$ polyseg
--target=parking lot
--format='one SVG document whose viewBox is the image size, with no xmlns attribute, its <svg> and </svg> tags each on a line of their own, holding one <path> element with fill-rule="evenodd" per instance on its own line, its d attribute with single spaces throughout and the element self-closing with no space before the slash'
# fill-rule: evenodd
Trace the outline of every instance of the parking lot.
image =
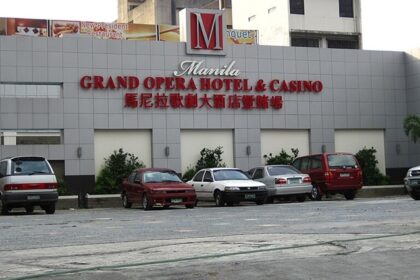
<svg viewBox="0 0 420 280">
<path fill-rule="evenodd" d="M 128 209 L 118 208 L 59 210 L 53 215 L 45 215 L 41 209 L 30 215 L 17 209 L 12 215 L 0 217 L 1 242 L 0 255 L 1 279 L 106 279 L 339 279 L 418 279 L 418 260 L 420 256 L 420 204 L 407 196 L 400 196 L 384 198 L 357 198 L 352 202 L 338 196 L 323 201 L 298 203 L 282 202 L 260 206 L 245 203 L 232 207 L 216 207 L 211 204 L 202 204 L 192 210 L 178 207 L 145 211 L 139 208 Z"/>
</svg>

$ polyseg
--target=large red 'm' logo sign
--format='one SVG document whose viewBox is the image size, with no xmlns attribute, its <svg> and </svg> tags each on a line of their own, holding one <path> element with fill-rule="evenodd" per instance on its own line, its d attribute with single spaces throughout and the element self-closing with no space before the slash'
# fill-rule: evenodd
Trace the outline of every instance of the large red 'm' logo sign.
<svg viewBox="0 0 420 280">
<path fill-rule="evenodd" d="M 223 50 L 223 26 L 222 15 L 205 13 L 190 13 L 191 35 L 191 48 L 196 49 Z"/>
<path fill-rule="evenodd" d="M 208 54 L 225 55 L 224 48 L 225 31 L 223 19 L 223 10 L 213 10 L 215 11 L 206 10 L 192 9 L 188 11 L 187 17 L 188 33 L 187 53 L 196 54 Z"/>
</svg>

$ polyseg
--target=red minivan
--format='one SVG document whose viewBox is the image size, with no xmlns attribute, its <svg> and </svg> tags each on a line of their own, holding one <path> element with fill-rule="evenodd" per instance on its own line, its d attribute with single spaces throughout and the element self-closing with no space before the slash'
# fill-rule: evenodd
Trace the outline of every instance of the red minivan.
<svg viewBox="0 0 420 280">
<path fill-rule="evenodd" d="M 293 161 L 292 165 L 303 173 L 309 174 L 312 180 L 313 188 L 309 198 L 316 200 L 320 200 L 324 194 L 343 194 L 347 200 L 353 200 L 357 192 L 363 185 L 363 179 L 361 167 L 353 154 L 349 153 L 324 153 L 298 157 Z"/>
<path fill-rule="evenodd" d="M 179 177 L 176 172 L 170 169 L 162 168 L 141 168 L 132 172 L 132 173 L 127 179 L 122 182 L 122 190 L 121 195 L 123 207 L 130 208 L 133 203 L 140 203 L 143 209 L 147 210 L 151 209 L 155 206 L 161 206 L 167 209 L 169 206 L 182 205 L 188 208 L 193 208 L 196 204 L 196 196 L 195 189 L 191 186 L 183 182 Z"/>
</svg>

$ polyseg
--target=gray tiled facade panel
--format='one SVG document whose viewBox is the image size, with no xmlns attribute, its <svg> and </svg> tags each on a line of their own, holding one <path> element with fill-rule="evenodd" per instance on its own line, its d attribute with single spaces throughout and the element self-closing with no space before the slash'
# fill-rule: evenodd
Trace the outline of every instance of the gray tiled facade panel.
<svg viewBox="0 0 420 280">
<path fill-rule="evenodd" d="M 153 129 L 153 165 L 164 166 L 180 171 L 180 129 L 234 129 L 235 165 L 247 169 L 260 163 L 260 128 L 285 129 L 310 129 L 310 152 L 320 152 L 323 143 L 329 151 L 334 151 L 334 130 L 339 128 L 360 129 L 385 129 L 386 167 L 406 167 L 420 162 L 420 147 L 409 142 L 402 128 L 402 121 L 407 113 L 419 113 L 420 67 L 418 49 L 409 53 L 264 46 L 230 46 L 225 57 L 195 56 L 185 56 L 185 44 L 181 43 L 108 40 L 100 40 L 89 38 L 37 38 L 0 36 L 0 82 L 44 82 L 63 83 L 63 98 L 37 99 L 0 98 L 0 129 L 64 129 L 65 145 L 36 146 L 23 148 L 39 153 L 48 153 L 49 159 L 66 160 L 66 175 L 89 175 L 94 173 L 94 129 Z M 115 76 L 120 75 L 137 75 L 141 80 L 148 76 L 171 76 L 181 60 L 204 60 L 207 66 L 220 67 L 232 60 L 236 61 L 235 67 L 241 70 L 240 78 L 246 78 L 253 83 L 258 79 L 269 80 L 273 78 L 289 80 L 301 79 L 322 80 L 325 89 L 319 94 L 305 94 L 283 93 L 284 105 L 281 110 L 228 110 L 200 109 L 192 110 L 124 109 L 124 90 L 110 90 L 96 91 L 80 89 L 79 80 L 83 75 Z M 0 146 L 1 155 L 13 155 L 20 152 L 15 146 Z M 404 147 L 403 152 L 397 155 L 395 149 L 396 143 Z M 77 158 L 77 147 L 83 147 L 82 159 Z M 170 147 L 170 154 L 168 158 L 163 154 L 166 146 Z M 158 139 L 155 130 L 164 132 L 164 137 Z M 246 145 L 251 145 L 251 156 L 246 155 Z M 138 92 L 144 91 L 143 86 Z"/>
</svg>

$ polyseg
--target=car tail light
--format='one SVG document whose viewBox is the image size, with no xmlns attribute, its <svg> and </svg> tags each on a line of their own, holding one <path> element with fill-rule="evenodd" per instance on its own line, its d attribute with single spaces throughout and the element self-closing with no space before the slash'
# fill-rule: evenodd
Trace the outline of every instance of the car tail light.
<svg viewBox="0 0 420 280">
<path fill-rule="evenodd" d="M 283 178 L 276 178 L 275 180 L 275 184 L 287 184 L 287 180 Z"/>
<path fill-rule="evenodd" d="M 328 171 L 324 173 L 325 179 L 327 182 L 331 182 L 333 179 L 333 172 L 329 171 Z"/>
<path fill-rule="evenodd" d="M 361 171 L 360 169 L 357 173 L 358 177 L 361 178 L 363 177 L 362 169 Z"/>
<path fill-rule="evenodd" d="M 303 183 L 311 183 L 311 179 L 308 175 L 308 177 L 304 177 L 303 179 Z"/>
<path fill-rule="evenodd" d="M 25 183 L 21 184 L 8 184 L 4 186 L 4 190 L 6 191 L 15 190 L 30 190 L 49 189 L 56 189 L 58 188 L 58 184 L 56 183 Z"/>
</svg>

